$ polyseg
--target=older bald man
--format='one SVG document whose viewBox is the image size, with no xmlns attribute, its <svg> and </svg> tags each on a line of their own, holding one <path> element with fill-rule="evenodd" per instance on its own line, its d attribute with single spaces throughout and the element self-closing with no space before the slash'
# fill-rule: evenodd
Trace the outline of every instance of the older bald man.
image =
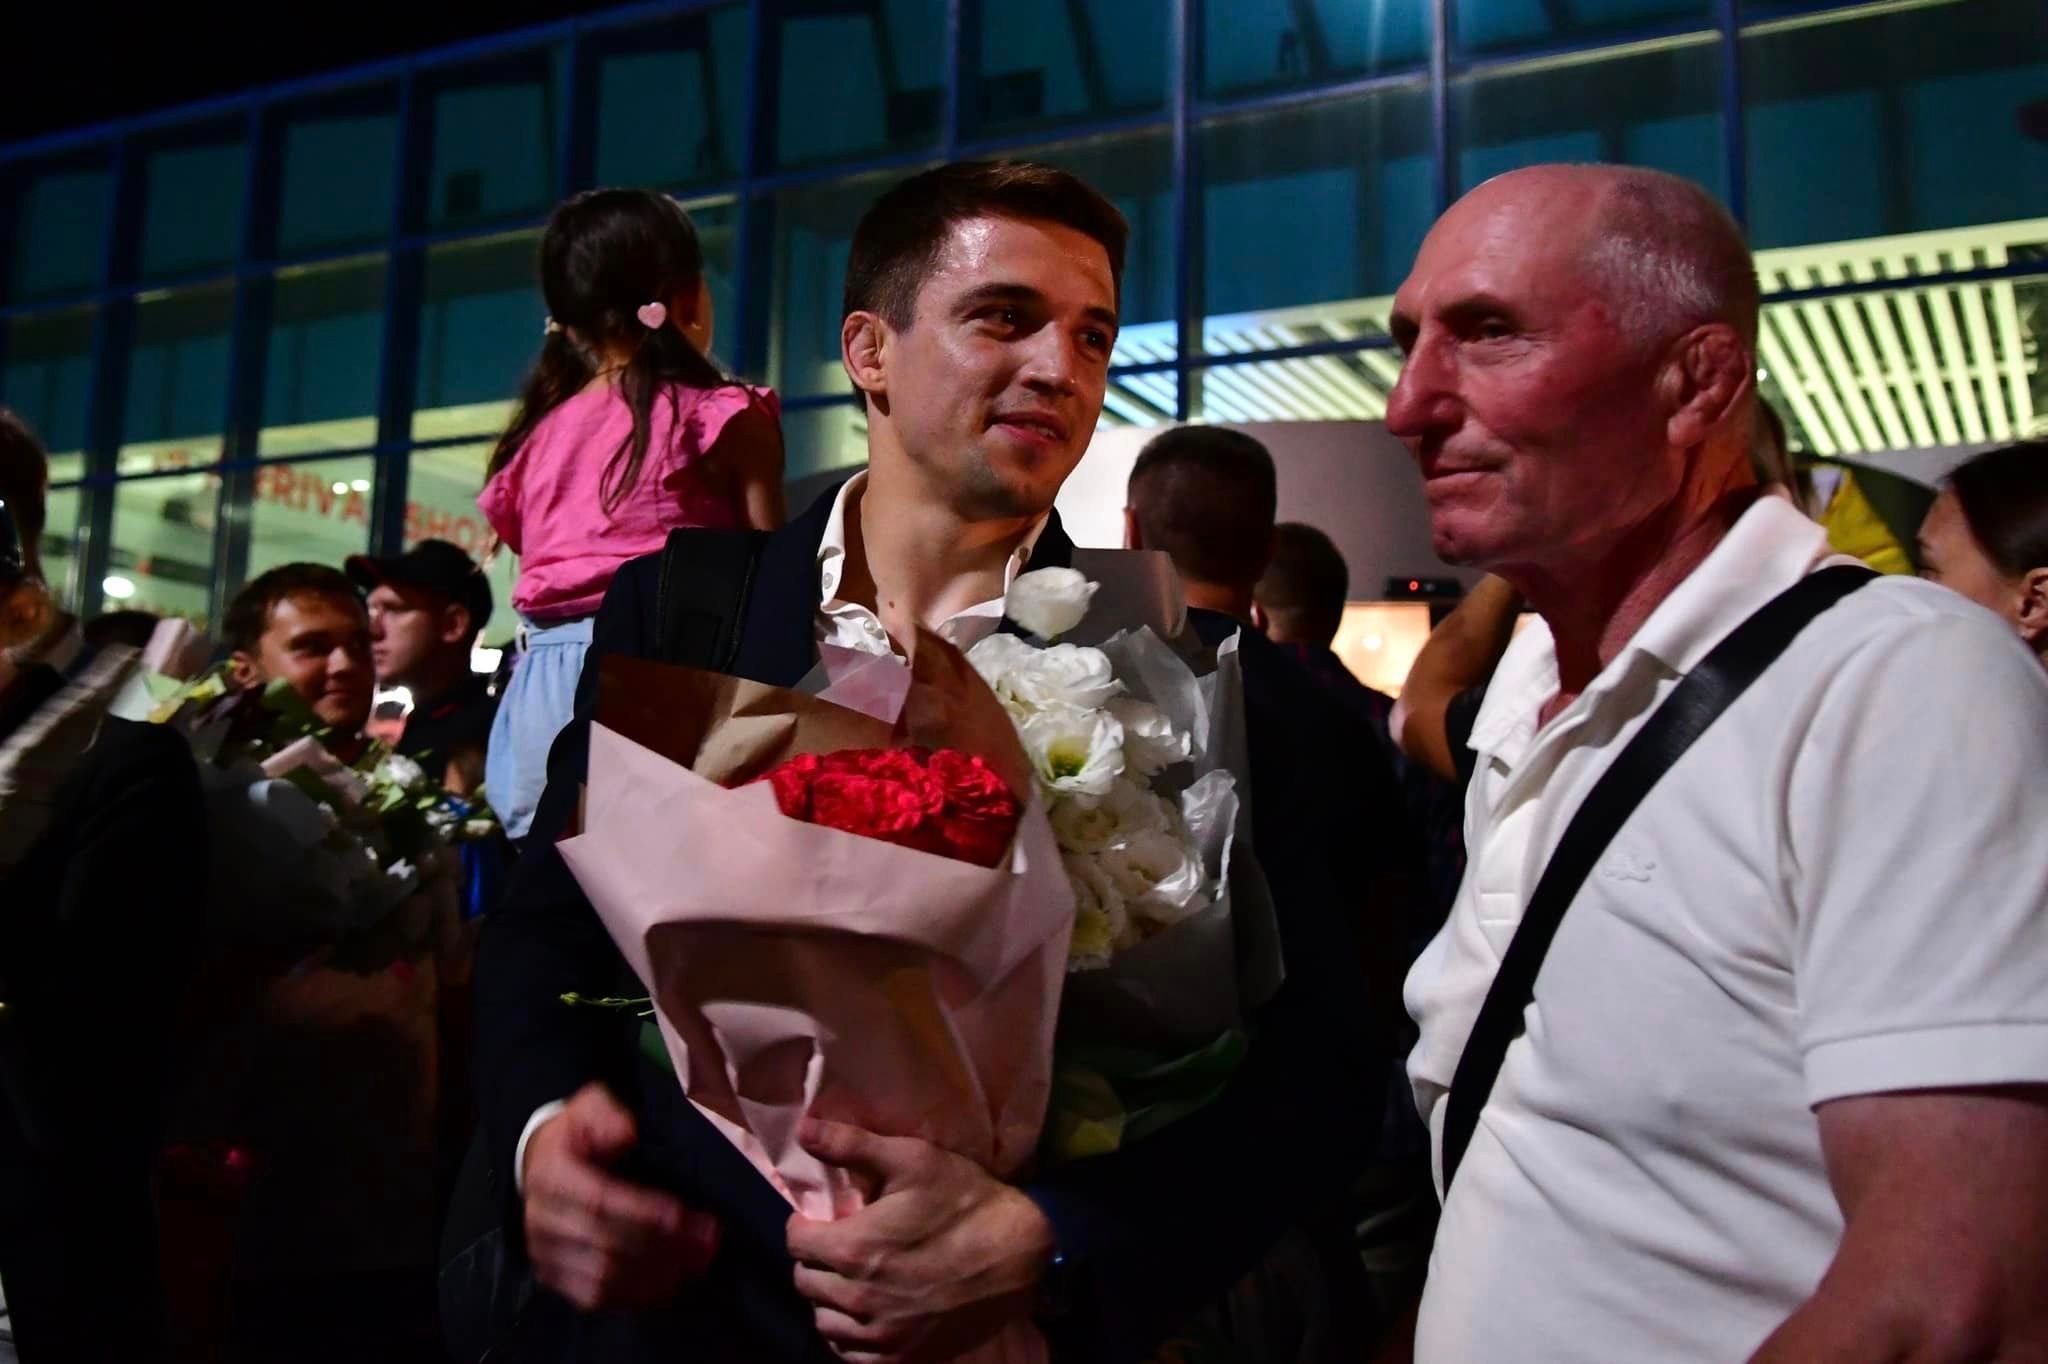
<svg viewBox="0 0 2048 1364">
<path fill-rule="evenodd" d="M 2048 732 L 2048 677 L 1991 616 L 1914 579 L 1862 585 L 1818 617 L 1647 793 L 1568 905 L 1504 1057 L 1449 1186 L 1415 1342 L 1421 1361 L 1930 1361 L 2041 1358 L 2048 1353 Z M 1740 231 L 1698 186 L 1624 168 L 1538 167 L 1490 181 L 1454 205 L 1428 236 L 1396 300 L 1392 331 L 1408 357 L 1386 417 L 1421 465 L 1438 553 L 1506 577 L 1542 617 L 1508 649 L 1473 729 L 1478 771 L 1468 797 L 1471 866 L 1448 924 L 1414 968 L 1405 994 L 1422 1032 L 1409 1072 L 1444 1168 L 1447 1096 L 1482 1005 L 1540 874 L 1593 784 L 1683 677 L 1756 609 L 1831 561 L 1822 533 L 1783 500 L 1758 496 L 1745 452 L 1753 418 L 1758 287 Z"/>
</svg>

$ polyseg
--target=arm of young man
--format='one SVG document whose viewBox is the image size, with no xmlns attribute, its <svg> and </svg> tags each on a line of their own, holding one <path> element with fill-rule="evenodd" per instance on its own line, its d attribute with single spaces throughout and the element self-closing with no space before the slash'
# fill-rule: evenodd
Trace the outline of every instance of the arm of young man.
<svg viewBox="0 0 2048 1364">
<path fill-rule="evenodd" d="M 2048 1086 L 1862 1096 L 1821 1105 L 1818 1118 L 1829 1174 L 1846 1218 L 1845 1238 L 1814 1295 L 1770 1337 L 1751 1364 L 1946 1364 L 2048 1358 Z"/>
<path fill-rule="evenodd" d="M 1786 787 L 1792 945 L 1807 1088 L 1845 1233 L 1817 1290 L 1761 1347 L 1756 1364 L 1935 1364 L 2048 1358 L 2048 874 L 2047 824 L 2048 677 L 1992 623 L 1947 608 L 1878 623 L 1813 704 Z"/>
<path fill-rule="evenodd" d="M 657 1303 L 708 1264 L 716 1245 L 716 1225 L 666 1193 L 644 1187 L 611 1173 L 636 1142 L 632 1117 L 611 1095 L 632 1055 L 607 1011 L 570 1009 L 559 1003 L 562 993 L 612 994 L 620 968 L 617 951 L 554 846 L 574 817 L 587 760 L 589 720 L 596 703 L 597 661 L 604 653 L 641 654 L 645 604 L 641 580 L 651 560 L 622 568 L 598 615 L 572 721 L 551 750 L 547 788 L 503 904 L 491 915 L 479 940 L 476 979 L 478 1089 L 498 1192 L 507 1202 L 507 1229 L 524 1233 L 527 1254 L 540 1281 L 584 1309 Z"/>
<path fill-rule="evenodd" d="M 1521 602 L 1519 594 L 1500 577 L 1485 577 L 1432 633 L 1414 662 L 1388 720 L 1393 741 L 1407 756 L 1447 781 L 1458 781 L 1457 762 L 1446 729 L 1446 712 L 1457 695 L 1486 683 L 1512 637 Z"/>
<path fill-rule="evenodd" d="M 1345 1067 L 1343 1046 L 1302 998 L 1306 988 L 1291 980 L 1262 1015 L 1255 1045 L 1226 1092 L 1207 1107 L 1131 1148 L 1057 1168 L 1020 1190 L 1004 1184 L 971 1163 L 917 1140 L 879 1137 L 834 1124 L 813 1124 L 800 1136 L 814 1155 L 864 1175 L 879 1197 L 858 1214 L 828 1224 L 792 1216 L 788 1238 L 799 1290 L 812 1301 L 819 1331 L 844 1356 L 882 1364 L 936 1364 L 987 1338 L 1008 1321 L 1025 1319 L 1050 1295 L 1042 1321 L 1070 1360 L 1136 1360 L 1218 1297 L 1305 1211 L 1345 1196 L 1372 1123 L 1368 1080 Z M 1073 1267 L 1055 1283 L 1046 1278 L 1055 1253 Z"/>
</svg>

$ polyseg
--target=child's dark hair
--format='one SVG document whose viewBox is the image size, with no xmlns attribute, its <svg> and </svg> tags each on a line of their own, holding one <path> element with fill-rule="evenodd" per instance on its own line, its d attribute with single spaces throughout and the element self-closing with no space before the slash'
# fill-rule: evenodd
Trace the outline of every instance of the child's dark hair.
<svg viewBox="0 0 2048 1364">
<path fill-rule="evenodd" d="M 489 459 L 487 480 L 509 463 L 548 414 L 589 385 L 605 352 L 625 345 L 631 356 L 617 376 L 618 393 L 632 413 L 632 431 L 612 456 L 599 483 L 603 509 L 609 515 L 635 486 L 649 450 L 652 405 L 664 392 L 677 416 L 676 385 L 715 389 L 735 382 L 670 325 L 647 328 L 637 314 L 649 303 L 670 307 L 677 298 L 694 295 L 704 270 L 696 229 L 681 206 L 664 194 L 634 189 L 601 189 L 581 193 L 561 203 L 551 215 L 539 248 L 539 275 L 550 322 L 539 357 L 524 382 L 513 417 Z"/>
</svg>

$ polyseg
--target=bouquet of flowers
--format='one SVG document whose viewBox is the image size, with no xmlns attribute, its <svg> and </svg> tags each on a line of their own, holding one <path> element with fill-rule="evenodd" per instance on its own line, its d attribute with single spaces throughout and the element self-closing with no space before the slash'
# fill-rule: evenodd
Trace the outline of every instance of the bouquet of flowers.
<svg viewBox="0 0 2048 1364">
<path fill-rule="evenodd" d="M 796 1143 L 796 1129 L 807 1114 L 934 1143 L 1008 1176 L 1034 1154 L 1049 1090 L 1053 1034 L 1072 924 L 1072 898 L 1026 756 L 1003 709 L 961 655 L 935 635 L 920 634 L 912 666 L 827 648 L 821 694 L 773 688 L 713 673 L 624 658 L 603 658 L 581 829 L 558 848 L 650 996 L 665 1054 L 689 1098 L 801 1213 L 821 1220 L 854 1212 L 863 1196 L 844 1172 L 821 1164 Z M 1022 1327 L 976 1358 L 1042 1358 L 1035 1332 Z"/>
<path fill-rule="evenodd" d="M 1215 1097 L 1236 1069 L 1247 1045 L 1243 1018 L 1278 987 L 1280 969 L 1269 894 L 1250 854 L 1239 665 L 1234 638 L 1210 657 L 1181 653 L 1149 625 L 1119 629 L 1093 647 L 1068 641 L 1088 622 L 1097 585 L 1076 569 L 1054 567 L 1018 576 L 1006 597 L 1005 614 L 1024 634 L 991 634 L 967 654 L 1009 713 L 1030 759 L 1077 906 L 1045 1149 L 1048 1159 L 1069 1159 L 1109 1151 L 1156 1131 Z M 1125 572 L 1141 572 L 1137 556 L 1125 556 Z"/>
<path fill-rule="evenodd" d="M 185 680 L 150 667 L 138 674 L 135 690 L 117 704 L 182 733 L 198 758 L 215 846 L 236 854 L 215 860 L 215 889 L 232 935 L 262 938 L 306 932 L 340 935 L 362 932 L 391 919 L 407 941 L 418 938 L 453 905 L 460 862 L 453 845 L 487 836 L 498 827 L 486 804 L 447 793 L 415 762 L 372 742 L 354 762 L 345 763 L 326 746 L 328 731 L 300 697 L 281 680 L 257 692 L 234 685 L 224 665 Z M 191 631 L 182 621 L 161 625 L 150 656 L 190 660 L 198 651 L 189 642 L 158 646 L 165 631 Z"/>
</svg>

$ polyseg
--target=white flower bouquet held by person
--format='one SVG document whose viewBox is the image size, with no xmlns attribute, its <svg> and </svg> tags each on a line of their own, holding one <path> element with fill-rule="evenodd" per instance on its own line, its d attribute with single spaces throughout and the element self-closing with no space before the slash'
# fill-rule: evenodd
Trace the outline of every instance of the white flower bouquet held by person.
<svg viewBox="0 0 2048 1364">
<path fill-rule="evenodd" d="M 338 937 L 392 926 L 407 942 L 419 939 L 433 926 L 459 922 L 460 842 L 489 836 L 498 826 L 483 800 L 456 797 L 436 784 L 416 762 L 373 743 L 347 764 L 325 746 L 325 729 L 299 696 L 281 680 L 258 692 L 236 687 L 223 666 L 184 680 L 155 669 L 205 656 L 189 639 L 165 636 L 195 633 L 182 621 L 167 621 L 147 652 L 134 689 L 114 706 L 180 732 L 194 748 L 214 846 L 233 853 L 214 860 L 215 928 L 237 938 L 286 940 L 309 933 Z"/>
<path fill-rule="evenodd" d="M 1018 576 L 1005 599 L 1005 617 L 1027 634 L 997 633 L 978 643 L 967 656 L 1007 710 L 1027 751 L 1077 905 L 1056 1065 L 1055 1093 L 1043 1147 L 1049 1159 L 1067 1159 L 1107 1151 L 1150 1134 L 1214 1098 L 1234 1072 L 1246 1045 L 1244 1018 L 1278 986 L 1280 970 L 1270 899 L 1250 855 L 1240 671 L 1234 637 L 1209 658 L 1183 628 L 1170 644 L 1149 624 L 1120 630 L 1091 647 L 1066 640 L 1089 620 L 1099 585 L 1074 568 L 1050 568 Z M 1158 557 L 1120 554 L 1119 572 L 1161 571 Z"/>
</svg>

